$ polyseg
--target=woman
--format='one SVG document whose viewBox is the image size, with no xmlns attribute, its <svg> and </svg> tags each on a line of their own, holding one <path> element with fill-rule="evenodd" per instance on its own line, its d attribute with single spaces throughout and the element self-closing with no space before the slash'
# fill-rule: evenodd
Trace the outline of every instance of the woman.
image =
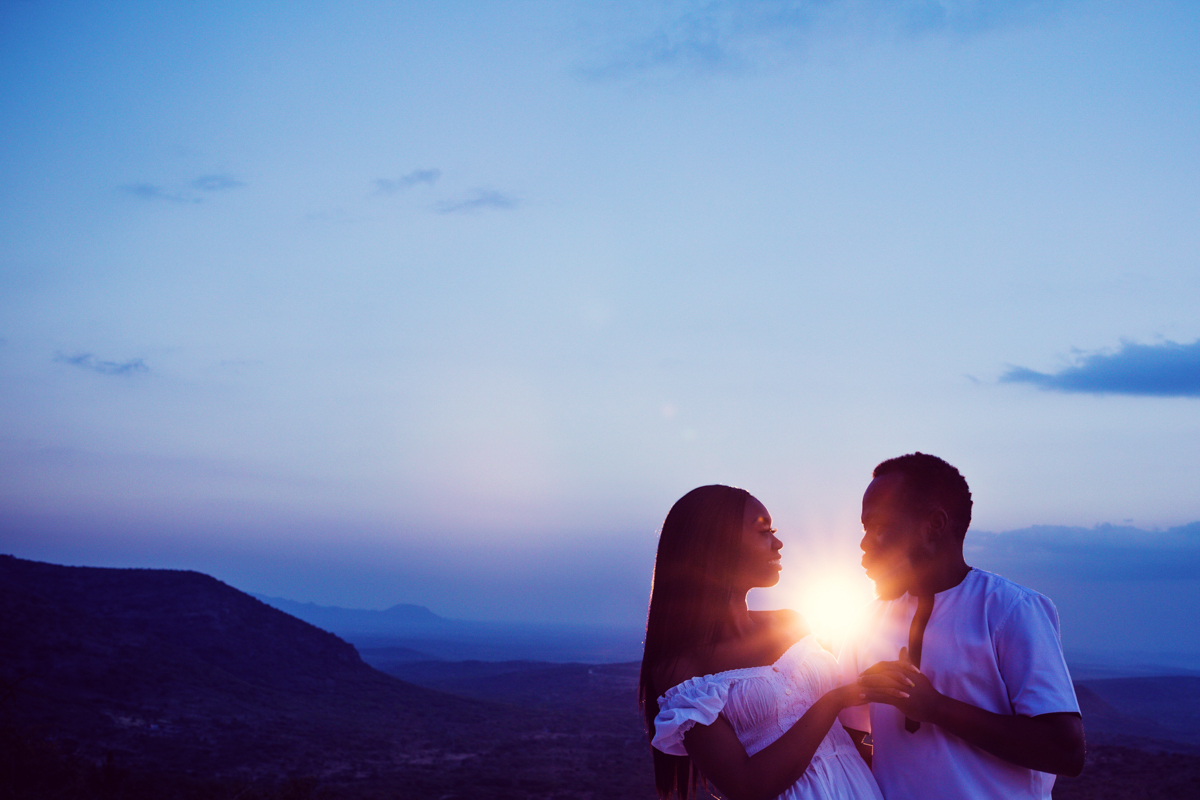
<svg viewBox="0 0 1200 800">
<path fill-rule="evenodd" d="M 837 685 L 837 661 L 816 642 L 802 617 L 791 611 L 749 611 L 745 597 L 750 588 L 775 586 L 779 579 L 781 546 L 768 511 L 743 489 L 714 485 L 693 489 L 673 506 L 663 524 L 655 564 L 638 696 L 649 727 L 659 797 L 688 800 L 698 786 L 711 783 L 730 800 L 881 798 L 870 771 L 836 718 L 841 709 L 866 702 L 857 684 Z"/>
</svg>

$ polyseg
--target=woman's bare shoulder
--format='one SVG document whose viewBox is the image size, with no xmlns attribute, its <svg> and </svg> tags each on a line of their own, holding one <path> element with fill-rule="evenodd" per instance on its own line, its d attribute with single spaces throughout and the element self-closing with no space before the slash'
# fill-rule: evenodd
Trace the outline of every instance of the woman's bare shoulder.
<svg viewBox="0 0 1200 800">
<path fill-rule="evenodd" d="M 793 643 L 803 638 L 811 633 L 811 628 L 804 616 L 792 609 L 779 609 L 757 613 L 762 614 L 770 627 L 773 636 L 782 641 Z"/>
<path fill-rule="evenodd" d="M 751 615 L 760 624 L 757 634 L 719 642 L 708 651 L 683 654 L 669 663 L 661 663 L 654 668 L 653 675 L 656 686 L 671 688 L 692 678 L 773 662 L 784 651 L 811 632 L 808 622 L 800 613 L 790 609 L 751 611 Z"/>
</svg>

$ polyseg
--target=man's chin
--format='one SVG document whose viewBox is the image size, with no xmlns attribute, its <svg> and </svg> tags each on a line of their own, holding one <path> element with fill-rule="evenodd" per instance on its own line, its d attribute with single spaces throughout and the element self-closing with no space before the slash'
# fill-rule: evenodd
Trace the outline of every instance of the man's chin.
<svg viewBox="0 0 1200 800">
<path fill-rule="evenodd" d="M 903 595 L 908 590 L 904 587 L 896 584 L 889 584 L 878 580 L 875 584 L 876 595 L 879 600 L 888 601 L 897 599 Z"/>
<path fill-rule="evenodd" d="M 876 595 L 879 599 L 884 601 L 897 599 L 907 591 L 907 587 L 903 581 L 899 580 L 899 576 L 894 573 L 872 574 L 872 570 L 868 570 L 868 577 L 874 582 Z"/>
</svg>

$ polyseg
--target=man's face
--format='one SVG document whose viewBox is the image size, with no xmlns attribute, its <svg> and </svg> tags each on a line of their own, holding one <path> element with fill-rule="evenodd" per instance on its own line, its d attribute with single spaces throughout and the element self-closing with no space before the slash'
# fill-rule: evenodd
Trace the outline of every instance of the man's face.
<svg viewBox="0 0 1200 800">
<path fill-rule="evenodd" d="M 922 521 L 907 510 L 903 502 L 903 475 L 892 473 L 875 478 L 864 492 L 861 521 L 865 533 L 859 545 L 864 554 L 861 562 L 868 576 L 875 582 L 877 593 L 881 599 L 893 599 L 902 595 L 913 585 L 918 565 L 923 562 L 923 538 L 921 534 Z"/>
</svg>

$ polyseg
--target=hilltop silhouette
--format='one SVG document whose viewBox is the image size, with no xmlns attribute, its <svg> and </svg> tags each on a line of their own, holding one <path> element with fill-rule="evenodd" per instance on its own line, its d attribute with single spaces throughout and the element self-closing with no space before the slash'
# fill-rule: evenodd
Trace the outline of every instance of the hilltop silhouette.
<svg viewBox="0 0 1200 800">
<path fill-rule="evenodd" d="M 563 719 L 518 705 L 469 699 L 417 686 L 382 673 L 363 663 L 351 644 L 203 574 L 185 571 L 65 567 L 0 556 L 0 680 L 5 688 L 4 721 L 20 740 L 79 766 L 106 762 L 125 778 L 124 798 L 139 785 L 148 797 L 169 783 L 205 782 L 217 797 L 212 780 L 267 786 L 299 780 L 332 796 L 374 796 L 441 797 L 453 789 L 472 797 L 536 796 L 559 787 L 588 787 L 588 756 L 576 753 L 584 733 L 576 720 L 567 732 L 554 727 Z M 631 694 L 621 699 L 634 719 Z M 637 765 L 623 770 L 637 777 Z"/>
</svg>

